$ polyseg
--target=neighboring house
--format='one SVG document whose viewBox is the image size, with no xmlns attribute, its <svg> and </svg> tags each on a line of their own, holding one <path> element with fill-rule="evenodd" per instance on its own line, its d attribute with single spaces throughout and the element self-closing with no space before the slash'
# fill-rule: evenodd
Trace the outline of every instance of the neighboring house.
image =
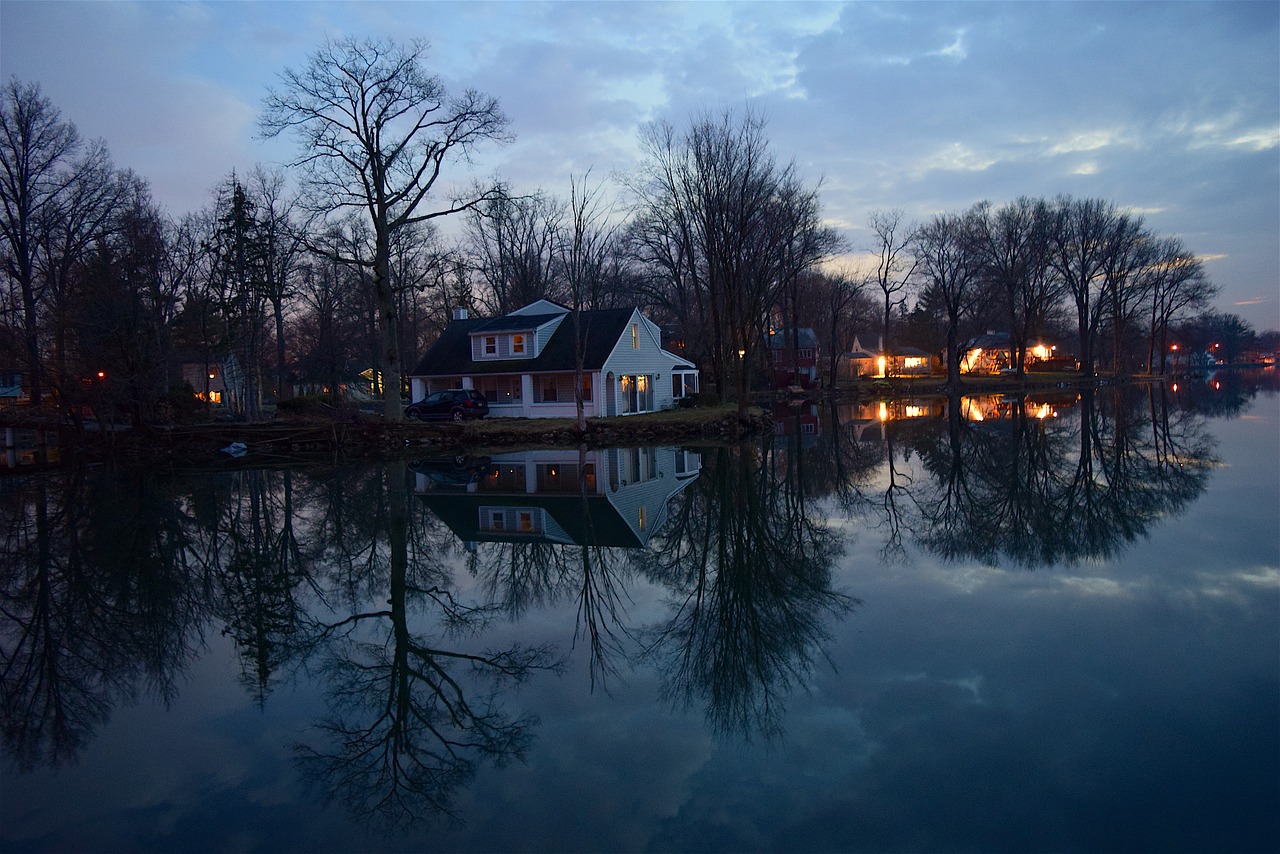
<svg viewBox="0 0 1280 854">
<path fill-rule="evenodd" d="M 813 388 L 817 383 L 817 368 L 819 356 L 818 338 L 814 329 L 801 327 L 793 331 L 788 329 L 770 330 L 766 338 L 766 345 L 770 358 L 773 387 L 777 389 L 798 385 L 806 389 Z"/>
<path fill-rule="evenodd" d="M 196 354 L 184 353 L 178 357 L 182 381 L 190 385 L 197 399 L 208 404 L 215 409 L 234 410 L 242 384 L 238 363 L 233 355 L 222 357 L 211 356 L 207 358 Z"/>
<path fill-rule="evenodd" d="M 581 368 L 581 390 L 586 416 L 615 416 L 662 410 L 698 390 L 698 370 L 693 363 L 660 347 L 660 330 L 635 307 L 577 312 L 544 299 L 498 318 L 470 319 L 461 309 L 411 374 L 411 399 L 416 401 L 435 391 L 457 388 L 478 389 L 490 403 L 490 416 L 539 417 L 576 417 L 577 377 Z"/>
<path fill-rule="evenodd" d="M 965 343 L 961 350 L 961 372 L 973 374 L 996 374 L 1002 371 L 1015 369 L 1015 361 L 1011 336 L 1008 332 L 989 331 Z M 1058 346 L 1043 342 L 1037 342 L 1026 347 L 1024 370 L 1073 370 L 1077 367 L 1074 359 L 1058 354 Z"/>
<path fill-rule="evenodd" d="M 576 448 L 505 453 L 476 465 L 459 466 L 451 459 L 413 463 L 416 495 L 469 547 L 477 542 L 548 543 L 642 548 L 665 521 L 669 500 L 700 474 L 700 454 L 671 447 L 598 449 L 580 454 Z"/>
<path fill-rule="evenodd" d="M 0 369 L 0 404 L 10 404 L 25 403 L 29 400 L 23 388 L 23 374 L 19 371 L 11 369 Z"/>
<path fill-rule="evenodd" d="M 889 352 L 885 352 L 882 344 L 878 343 L 875 351 L 867 349 L 856 335 L 852 347 L 843 355 L 842 363 L 847 366 L 844 371 L 849 378 L 860 378 L 894 376 L 924 376 L 933 373 L 935 362 L 934 356 L 923 350 L 908 346 L 900 346 Z"/>
</svg>

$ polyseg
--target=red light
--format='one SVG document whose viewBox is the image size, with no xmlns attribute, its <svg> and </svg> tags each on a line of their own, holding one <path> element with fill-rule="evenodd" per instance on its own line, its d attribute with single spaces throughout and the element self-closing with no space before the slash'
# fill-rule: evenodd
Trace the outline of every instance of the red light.
<svg viewBox="0 0 1280 854">
<path fill-rule="evenodd" d="M 104 371 L 101 371 L 97 372 L 97 378 L 101 380 L 101 379 L 105 379 L 106 375 Z"/>
</svg>

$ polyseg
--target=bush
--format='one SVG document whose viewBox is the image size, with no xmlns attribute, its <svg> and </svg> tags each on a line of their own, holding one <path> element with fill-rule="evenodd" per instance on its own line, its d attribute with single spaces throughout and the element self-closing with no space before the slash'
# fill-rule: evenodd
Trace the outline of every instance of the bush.
<svg viewBox="0 0 1280 854">
<path fill-rule="evenodd" d="M 195 392 L 189 382 L 175 384 L 157 401 L 156 410 L 157 419 L 163 423 L 192 423 L 204 417 L 205 411 L 204 403 L 195 397 Z"/>
<path fill-rule="evenodd" d="M 719 395 L 711 392 L 700 392 L 691 394 L 677 400 L 677 406 L 681 408 L 712 407 L 720 405 L 720 399 Z"/>
</svg>

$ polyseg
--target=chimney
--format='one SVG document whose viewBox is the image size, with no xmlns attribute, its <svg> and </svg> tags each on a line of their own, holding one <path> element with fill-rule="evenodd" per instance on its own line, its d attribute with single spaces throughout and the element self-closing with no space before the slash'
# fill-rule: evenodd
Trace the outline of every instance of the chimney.
<svg viewBox="0 0 1280 854">
<path fill-rule="evenodd" d="M 463 307 L 457 307 L 452 310 L 452 320 L 458 321 L 467 320 L 468 318 L 468 310 Z"/>
</svg>

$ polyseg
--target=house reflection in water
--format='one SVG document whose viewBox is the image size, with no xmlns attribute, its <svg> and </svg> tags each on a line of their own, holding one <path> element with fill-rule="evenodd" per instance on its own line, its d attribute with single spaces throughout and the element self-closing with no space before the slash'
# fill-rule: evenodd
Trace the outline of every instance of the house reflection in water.
<svg viewBox="0 0 1280 854">
<path fill-rule="evenodd" d="M 1018 416 L 1020 408 L 1023 417 L 1045 420 L 1058 417 L 1062 412 L 1075 406 L 1079 398 L 1077 393 L 1033 394 L 1024 397 L 1019 395 L 989 395 L 960 398 L 961 417 L 966 421 L 975 422 L 1003 421 Z"/>
<path fill-rule="evenodd" d="M 880 401 L 872 401 L 843 405 L 838 408 L 837 413 L 841 423 L 851 428 L 857 441 L 862 442 L 882 441 L 885 437 L 884 430 L 887 422 L 920 421 L 944 418 L 946 413 L 946 399 L 939 397 L 919 397 Z"/>
<path fill-rule="evenodd" d="M 702 461 L 698 453 L 669 446 L 580 451 L 567 449 L 522 451 L 481 458 L 422 460 L 410 465 L 415 475 L 414 490 L 421 500 L 470 548 L 479 542 L 532 542 L 641 548 L 664 522 L 669 500 L 699 476 Z"/>
</svg>

